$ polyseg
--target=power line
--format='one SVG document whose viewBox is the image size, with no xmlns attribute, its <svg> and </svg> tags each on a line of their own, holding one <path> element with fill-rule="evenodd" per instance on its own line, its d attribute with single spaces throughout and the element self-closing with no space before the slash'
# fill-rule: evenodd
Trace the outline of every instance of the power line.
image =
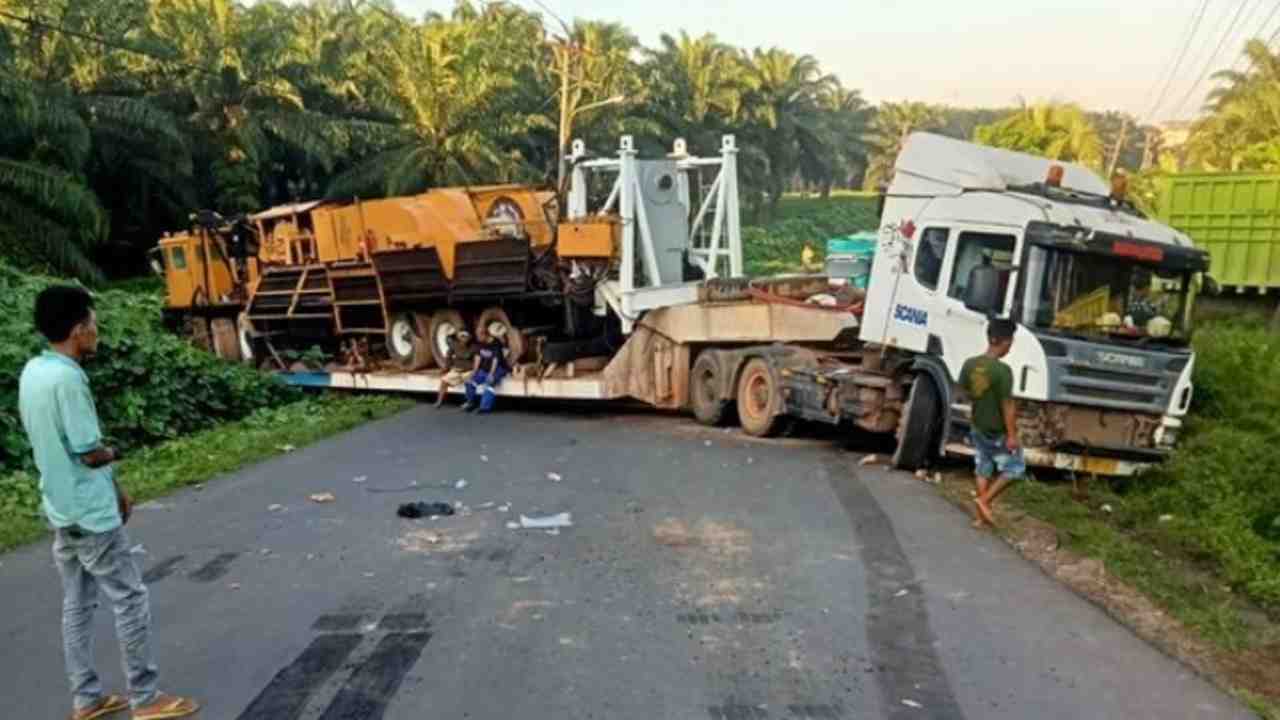
<svg viewBox="0 0 1280 720">
<path fill-rule="evenodd" d="M 1197 79 L 1188 89 L 1182 100 L 1175 106 L 1174 111 L 1175 115 L 1179 113 L 1211 70 L 1216 59 L 1227 39 L 1231 34 L 1239 20 L 1242 13 L 1247 4 L 1247 0 L 1242 2 L 1212 53 L 1208 57 Z"/>
<path fill-rule="evenodd" d="M 1208 4 L 1208 0 L 1202 0 L 1199 9 L 1195 14 L 1187 32 L 1181 49 L 1178 53 L 1176 59 L 1170 69 L 1164 85 L 1159 94 L 1156 101 L 1149 109 L 1142 123 L 1147 124 L 1161 106 L 1186 55 L 1204 17 Z"/>
<path fill-rule="evenodd" d="M 1252 33 L 1245 32 L 1243 40 L 1242 50 L 1253 39 L 1258 38 L 1262 38 L 1266 33 L 1267 28 L 1280 10 L 1280 2 L 1277 2 L 1271 11 Z M 1239 70 L 1247 62 L 1248 58 L 1242 54 L 1233 65 L 1233 70 Z M 1265 0 L 1261 0 L 1255 10 L 1265 5 Z"/>
</svg>

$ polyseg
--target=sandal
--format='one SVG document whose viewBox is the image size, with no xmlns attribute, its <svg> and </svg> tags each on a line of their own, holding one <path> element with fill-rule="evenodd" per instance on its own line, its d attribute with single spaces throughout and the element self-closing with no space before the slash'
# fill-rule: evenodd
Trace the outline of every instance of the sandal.
<svg viewBox="0 0 1280 720">
<path fill-rule="evenodd" d="M 129 705 L 127 698 L 117 695 L 106 695 L 98 700 L 95 704 L 87 708 L 76 711 L 70 716 L 70 720 L 94 720 L 128 709 Z"/>
<path fill-rule="evenodd" d="M 192 700 L 163 694 L 158 694 L 153 702 L 147 705 L 135 708 L 133 714 L 133 720 L 166 720 L 187 717 L 199 711 L 199 705 Z"/>
</svg>

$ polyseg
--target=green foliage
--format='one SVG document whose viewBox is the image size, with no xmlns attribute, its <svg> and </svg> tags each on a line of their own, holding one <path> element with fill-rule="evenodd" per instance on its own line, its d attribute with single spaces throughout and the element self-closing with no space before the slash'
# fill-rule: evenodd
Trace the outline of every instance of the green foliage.
<svg viewBox="0 0 1280 720">
<path fill-rule="evenodd" d="M 825 198 L 807 198 L 788 196 L 783 199 L 778 214 L 779 219 L 765 226 L 744 227 L 742 233 L 747 275 L 764 275 L 800 271 L 802 249 L 808 243 L 821 258 L 824 252 L 826 240 L 860 231 L 875 230 L 878 226 L 875 195 L 842 195 Z"/>
<path fill-rule="evenodd" d="M 262 408 L 241 419 L 139 450 L 117 466 L 117 477 L 137 502 L 144 502 L 182 487 L 205 482 L 220 474 L 232 472 L 246 465 L 308 444 L 367 422 L 393 414 L 411 406 L 410 401 L 386 395 L 353 396 L 347 393 L 304 398 L 276 408 Z M 0 473 L 0 551 L 37 539 L 45 530 L 40 516 L 38 483 L 30 473 L 20 471 L 11 474 Z"/>
<path fill-rule="evenodd" d="M 123 449 L 131 450 L 199 430 L 219 422 L 240 418 L 258 409 L 286 403 L 298 397 L 298 392 L 243 366 L 224 363 L 167 332 L 161 325 L 162 296 L 158 292 L 141 293 L 107 290 L 95 295 L 102 341 L 98 357 L 85 364 L 108 440 Z M 35 295 L 54 279 L 28 275 L 0 264 L 0 472 L 31 468 L 30 450 L 18 416 L 17 387 L 22 365 L 45 346 L 30 321 Z"/>
<path fill-rule="evenodd" d="M 979 143 L 1043 156 L 1048 158 L 1081 163 L 1096 169 L 1102 169 L 1102 148 L 1098 133 L 1082 109 L 1072 104 L 1039 104 L 1024 107 L 1005 118 L 992 124 L 977 127 L 974 132 L 974 140 Z"/>
<path fill-rule="evenodd" d="M 1214 76 L 1219 85 L 1208 95 L 1205 116 L 1196 122 L 1187 144 L 1187 157 L 1192 167 L 1208 170 L 1229 171 L 1280 171 L 1280 52 L 1273 52 L 1267 43 L 1258 38 L 1248 42 L 1243 53 L 1249 64 L 1244 71 L 1224 70 Z"/>
</svg>

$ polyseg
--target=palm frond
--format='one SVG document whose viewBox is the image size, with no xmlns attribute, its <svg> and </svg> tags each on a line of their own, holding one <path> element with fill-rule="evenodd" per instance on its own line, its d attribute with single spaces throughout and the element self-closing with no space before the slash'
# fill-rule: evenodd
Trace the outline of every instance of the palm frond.
<svg viewBox="0 0 1280 720">
<path fill-rule="evenodd" d="M 80 97 L 77 102 L 87 117 L 90 128 L 95 132 L 103 132 L 118 138 L 125 138 L 148 143 L 164 143 L 168 152 L 184 152 L 187 140 L 174 116 L 146 99 L 120 96 L 99 96 Z"/>
<path fill-rule="evenodd" d="M 82 244 L 82 235 L 63 224 L 51 220 L 16 198 L 0 195 L 0 235 L 9 236 L 10 241 L 19 245 L 18 252 L 25 257 L 38 259 L 58 270 L 72 275 L 89 284 L 100 284 L 104 279 L 101 269 L 88 257 Z"/>
<path fill-rule="evenodd" d="M 70 175 L 49 167 L 4 158 L 0 158 L 0 195 L 17 199 L 41 213 L 78 229 L 80 235 L 90 242 L 100 241 L 105 234 L 105 213 L 93 192 Z"/>
</svg>

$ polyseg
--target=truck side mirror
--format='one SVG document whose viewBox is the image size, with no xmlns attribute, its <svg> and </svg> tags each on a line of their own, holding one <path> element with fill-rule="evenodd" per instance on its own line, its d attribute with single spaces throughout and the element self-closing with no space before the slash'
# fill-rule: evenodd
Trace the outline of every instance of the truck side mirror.
<svg viewBox="0 0 1280 720">
<path fill-rule="evenodd" d="M 964 294 L 964 304 L 967 309 L 986 315 L 996 314 L 1000 309 L 1001 301 L 1000 293 L 1001 283 L 1000 270 L 991 265 L 984 264 L 974 267 L 970 272 Z"/>
</svg>

